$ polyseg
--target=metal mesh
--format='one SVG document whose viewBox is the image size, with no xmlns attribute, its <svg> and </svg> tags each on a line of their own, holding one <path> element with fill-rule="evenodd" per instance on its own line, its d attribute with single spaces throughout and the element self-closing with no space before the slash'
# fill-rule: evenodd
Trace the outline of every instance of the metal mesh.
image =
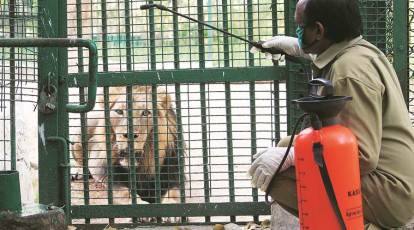
<svg viewBox="0 0 414 230">
<path fill-rule="evenodd" d="M 80 0 L 68 2 L 68 36 L 90 38 L 96 41 L 101 55 L 99 71 L 116 71 L 162 69 L 186 68 L 213 67 L 236 67 L 249 66 L 251 61 L 256 65 L 272 65 L 267 61 L 263 62 L 263 55 L 249 55 L 249 45 L 243 42 L 207 28 L 201 27 L 196 23 L 184 18 L 175 16 L 171 13 L 155 9 L 147 10 L 140 10 L 139 6 L 150 2 L 144 1 L 104 0 L 100 1 L 92 0 Z M 253 40 L 263 39 L 272 35 L 272 23 L 277 24 L 278 32 L 283 34 L 283 1 L 276 1 L 272 18 L 271 0 L 261 1 L 252 1 L 247 5 L 245 1 L 237 0 L 226 1 L 226 6 L 212 0 L 199 4 L 195 0 L 190 1 L 157 1 L 158 4 L 162 4 L 181 13 L 206 22 L 214 26 L 225 29 L 240 36 Z M 77 65 L 85 65 L 84 55 L 74 50 L 69 55 L 70 72 L 78 72 Z"/>
<path fill-rule="evenodd" d="M 392 47 L 387 47 L 387 45 L 393 45 L 386 40 L 390 38 L 392 42 L 392 37 L 389 33 L 389 29 L 392 29 L 392 14 L 390 14 L 392 7 L 391 8 L 392 1 L 388 0 L 360 0 L 361 9 L 360 7 L 363 20 L 364 38 L 374 44 L 385 53 L 389 53 L 392 49 Z"/>
<path fill-rule="evenodd" d="M 0 48 L 0 152 L 5 153 L 0 155 L 0 169 L 5 170 L 16 169 L 16 148 L 23 155 L 24 147 L 15 144 L 25 140 L 22 138 L 24 130 L 24 114 L 35 109 L 34 103 L 37 101 L 37 50 L 33 48 Z M 0 2 L 0 38 L 26 38 L 37 37 L 37 3 L 30 0 L 8 0 Z"/>
<path fill-rule="evenodd" d="M 210 68 L 236 67 L 271 66 L 272 62 L 265 60 L 263 55 L 248 53 L 250 45 L 166 12 L 155 10 L 142 11 L 138 7 L 150 1 L 77 1 L 68 2 L 68 37 L 90 38 L 96 41 L 99 49 L 99 70 L 103 79 L 108 78 L 108 86 L 122 85 L 120 94 L 115 99 L 109 93 L 120 89 L 115 87 L 101 88 L 101 105 L 88 114 L 70 115 L 70 139 L 72 143 L 72 176 L 78 179 L 72 182 L 71 191 L 74 223 L 130 222 L 131 219 L 114 218 L 81 220 L 90 215 L 98 217 L 84 205 L 95 204 L 125 205 L 148 203 L 152 204 L 179 203 L 187 211 L 181 221 L 208 223 L 224 221 L 245 221 L 258 220 L 258 216 L 235 217 L 228 214 L 212 218 L 214 207 L 207 208 L 206 217 L 198 217 L 192 204 L 229 203 L 234 211 L 241 203 L 263 201 L 263 194 L 251 187 L 246 171 L 251 162 L 252 154 L 274 144 L 273 139 L 280 139 L 280 135 L 286 135 L 286 84 L 271 80 L 275 78 L 271 71 L 262 76 L 259 71 L 248 78 L 243 70 L 232 72 L 227 71 L 209 72 Z M 277 33 L 284 33 L 284 1 L 248 1 L 233 0 L 227 1 L 161 1 L 155 2 L 251 40 L 269 38 L 277 27 Z M 188 72 L 181 84 L 157 84 L 158 90 L 166 91 L 171 99 L 171 109 L 177 118 L 164 125 L 155 125 L 154 120 L 162 124 L 165 114 L 165 108 L 153 105 L 154 87 L 149 85 L 152 91 L 142 95 L 134 90 L 137 85 L 123 81 L 122 72 L 139 70 L 128 77 L 145 77 L 142 71 L 162 70 L 147 82 L 152 84 L 170 69 L 193 69 L 204 68 L 206 72 Z M 78 49 L 69 49 L 69 72 L 73 74 L 75 80 L 71 86 L 82 85 L 83 73 L 87 71 L 87 54 Z M 179 214 L 178 210 L 153 213 L 153 207 L 147 204 L 141 208 L 148 212 L 122 214 L 122 207 L 114 211 L 122 217 L 144 216 L 152 217 Z M 165 125 L 176 137 L 174 151 L 178 152 L 178 157 L 163 157 L 164 152 L 171 151 L 171 147 L 164 147 Z M 152 125 L 142 125 L 136 114 L 140 110 L 135 107 L 144 106 L 155 108 L 152 114 L 157 116 L 151 118 Z M 153 145 L 139 147 L 141 133 L 135 129 L 150 129 Z M 77 102 L 84 100 L 84 89 L 72 88 L 70 92 L 70 101 Z M 197 82 L 204 77 L 215 78 L 217 82 L 224 82 L 220 79 L 233 79 L 233 83 L 186 83 Z M 132 108 L 123 112 L 125 123 L 119 124 L 117 109 L 110 106 L 121 106 Z M 144 176 L 142 170 L 148 157 L 154 162 L 146 162 L 158 172 Z M 136 97 L 149 98 L 149 101 L 134 101 Z M 141 218 L 131 218 L 134 223 L 145 221 Z M 115 216 L 102 210 L 101 216 Z M 264 80 L 249 83 L 249 79 Z M 166 219 L 157 219 L 159 225 Z M 114 130 L 124 130 L 124 135 Z M 185 74 L 179 72 L 176 79 Z"/>
<path fill-rule="evenodd" d="M 276 131 L 286 132 L 286 123 L 280 116 L 286 117 L 286 106 L 282 104 L 280 110 L 275 110 L 275 93 L 286 96 L 286 92 L 275 92 L 275 84 L 279 86 L 277 82 L 267 81 L 254 84 L 244 83 L 224 84 L 201 84 L 159 85 L 157 98 L 158 130 L 159 156 L 161 192 L 158 198 L 156 192 L 157 180 L 148 178 L 142 175 L 142 168 L 156 165 L 141 159 L 153 158 L 154 145 L 142 154 L 138 148 L 128 153 L 128 143 L 135 143 L 135 148 L 142 141 L 152 141 L 146 138 L 141 140 L 140 135 L 151 134 L 154 129 L 154 118 L 148 123 L 141 120 L 143 108 L 153 108 L 152 92 L 145 93 L 132 89 L 132 116 L 128 117 L 128 87 L 117 88 L 111 87 L 109 91 L 107 116 L 111 122 L 110 127 L 114 129 L 108 133 L 105 129 L 105 100 L 92 112 L 88 113 L 87 119 L 78 115 L 71 115 L 70 139 L 73 143 L 72 154 L 75 159 L 80 143 L 89 151 L 89 157 L 80 159 L 82 165 L 75 163 L 78 175 L 83 176 L 83 180 L 72 181 L 72 205 L 101 204 L 188 203 L 214 203 L 263 201 L 263 194 L 251 188 L 250 181 L 246 175 L 246 171 L 251 162 L 252 154 L 272 145 Z M 177 120 L 165 121 L 165 114 L 171 108 Z M 165 90 L 170 98 L 169 106 L 162 107 L 164 97 L 160 96 Z M 107 156 L 111 156 L 110 160 L 113 164 L 109 166 L 101 166 L 98 159 L 106 159 Z M 133 134 L 138 136 L 121 138 L 123 134 L 128 135 L 128 125 L 133 125 L 135 129 Z M 169 156 L 170 161 L 162 156 L 164 151 L 175 151 L 178 155 Z M 102 184 L 88 177 L 88 169 L 94 178 L 105 178 Z M 230 221 L 229 217 L 220 219 L 213 217 L 208 221 Z M 165 142 L 174 141 L 175 147 L 163 147 Z M 204 222 L 206 219 L 192 217 L 189 221 Z M 244 217 L 237 221 L 251 221 L 253 217 Z M 88 137 L 81 135 L 83 126 L 85 131 L 89 130 Z M 128 161 L 133 153 L 137 160 L 132 163 Z M 170 132 L 172 140 L 162 137 Z M 92 223 L 108 222 L 103 220 L 92 220 Z M 108 146 L 104 141 L 112 139 L 112 144 Z M 141 194 L 140 198 L 133 199 L 135 193 Z M 138 131 L 144 127 L 150 131 Z M 117 219 L 116 222 L 122 222 L 126 219 Z M 71 177 L 77 177 L 74 170 Z M 75 103 L 77 95 L 72 95 Z M 124 122 L 120 121 L 118 117 L 123 117 Z M 285 88 L 284 84 L 280 84 L 280 88 Z M 141 89 L 145 86 L 133 86 Z M 164 127 L 173 127 L 165 131 Z M 86 119 L 84 125 L 81 118 Z M 94 170 L 102 167 L 102 171 Z M 90 187 L 86 192 L 85 186 Z M 97 98 L 104 99 L 102 95 Z M 109 148 L 113 153 L 108 153 Z M 135 187 L 136 191 L 130 189 Z"/>
</svg>

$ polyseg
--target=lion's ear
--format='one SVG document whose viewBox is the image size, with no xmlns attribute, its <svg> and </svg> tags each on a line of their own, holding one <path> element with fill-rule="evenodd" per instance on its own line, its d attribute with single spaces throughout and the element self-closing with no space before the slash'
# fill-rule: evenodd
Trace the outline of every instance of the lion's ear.
<svg viewBox="0 0 414 230">
<path fill-rule="evenodd" d="M 114 105 L 118 102 L 119 99 L 121 99 L 121 101 L 125 101 L 126 99 L 125 100 L 126 91 L 125 87 L 113 87 L 109 88 L 109 108 L 112 109 Z"/>
</svg>

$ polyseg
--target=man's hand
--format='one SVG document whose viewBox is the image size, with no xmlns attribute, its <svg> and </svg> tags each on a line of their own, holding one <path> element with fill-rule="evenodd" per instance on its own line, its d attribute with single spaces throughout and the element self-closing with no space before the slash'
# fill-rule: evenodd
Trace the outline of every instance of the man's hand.
<svg viewBox="0 0 414 230">
<path fill-rule="evenodd" d="M 288 55 L 296 57 L 301 57 L 310 60 L 314 60 L 314 55 L 306 54 L 303 51 L 299 46 L 299 44 L 297 38 L 288 36 L 275 36 L 265 41 L 262 45 L 263 48 L 274 48 L 279 49 Z M 267 59 L 279 60 L 281 55 L 279 54 L 273 54 L 265 53 Z M 261 50 L 255 47 L 251 47 L 253 48 L 249 51 L 253 53 L 259 51 Z"/>
<path fill-rule="evenodd" d="M 276 171 L 280 164 L 287 149 L 286 147 L 270 147 L 265 150 L 254 155 L 253 158 L 255 159 L 252 165 L 248 171 L 249 175 L 252 176 L 252 186 L 256 188 L 260 188 L 261 191 L 266 191 Z M 284 171 L 285 170 L 294 164 L 294 152 L 293 148 L 291 148 L 287 157 L 280 171 Z"/>
</svg>

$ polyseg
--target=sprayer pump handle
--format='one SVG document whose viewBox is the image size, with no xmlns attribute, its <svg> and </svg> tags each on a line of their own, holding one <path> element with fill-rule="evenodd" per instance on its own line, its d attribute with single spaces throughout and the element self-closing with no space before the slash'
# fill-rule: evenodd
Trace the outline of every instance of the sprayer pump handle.
<svg viewBox="0 0 414 230">
<path fill-rule="evenodd" d="M 316 92 L 319 86 L 323 86 L 324 88 L 324 95 L 321 97 L 329 97 L 333 96 L 333 85 L 331 81 L 323 78 L 317 78 L 313 79 L 308 82 L 309 88 L 309 94 L 312 96 L 320 97 L 322 95 L 318 95 Z"/>
</svg>

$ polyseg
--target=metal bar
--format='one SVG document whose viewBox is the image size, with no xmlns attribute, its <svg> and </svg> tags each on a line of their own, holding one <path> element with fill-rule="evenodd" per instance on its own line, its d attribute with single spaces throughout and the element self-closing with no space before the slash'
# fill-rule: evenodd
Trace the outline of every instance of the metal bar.
<svg viewBox="0 0 414 230">
<path fill-rule="evenodd" d="M 278 35 L 278 24 L 277 15 L 278 17 L 277 10 L 277 0 L 272 0 L 271 4 L 272 18 L 272 34 L 274 35 Z"/>
<path fill-rule="evenodd" d="M 229 189 L 229 197 L 230 202 L 235 202 L 235 193 L 234 172 L 233 150 L 232 122 L 231 101 L 231 92 L 230 83 L 225 83 L 225 87 L 226 113 L 226 121 L 227 139 L 228 159 Z M 236 221 L 236 219 L 234 215 L 233 214 L 230 218 L 231 223 Z"/>
<path fill-rule="evenodd" d="M 132 61 L 131 38 L 130 7 L 129 0 L 124 0 L 124 6 L 125 18 L 124 23 L 125 23 L 126 45 L 126 49 L 127 71 L 131 71 L 132 69 Z M 128 112 L 130 112 L 129 110 L 133 111 L 132 100 L 132 86 L 127 86 L 128 95 L 131 94 L 131 98 L 128 97 L 128 104 L 131 103 L 131 107 L 129 107 Z M 134 139 L 130 139 L 130 135 L 134 136 L 134 130 L 132 121 L 132 117 L 128 116 L 128 120 L 131 120 L 132 127 L 133 128 L 129 130 L 128 135 L 128 140 L 132 140 Z M 133 179 L 132 183 L 136 185 L 136 168 L 132 166 L 132 170 L 131 177 Z M 135 162 L 136 157 L 135 154 L 135 150 L 133 150 L 133 145 L 134 141 L 131 141 L 132 145 L 133 154 L 131 155 L 131 151 L 129 156 L 134 156 L 133 157 L 132 162 Z M 137 200 L 136 199 L 136 195 L 133 195 L 132 202 L 132 204 L 136 204 Z M 132 218 L 132 223 L 138 223 L 138 219 L 136 217 Z M 130 163 L 131 161 L 131 157 L 130 158 Z M 136 194 L 136 189 L 135 192 Z"/>
<path fill-rule="evenodd" d="M 153 143 L 154 147 L 155 169 L 155 195 L 156 193 L 155 199 L 156 203 L 161 203 L 161 180 L 160 176 L 161 172 L 160 166 L 159 151 L 159 147 L 158 142 L 159 144 L 158 127 L 158 120 L 157 99 L 157 85 L 152 85 L 152 108 L 153 130 Z M 157 215 L 155 216 L 159 216 L 161 215 Z"/>
<path fill-rule="evenodd" d="M 98 73 L 97 78 L 97 82 L 98 86 L 121 86 L 127 84 L 140 84 L 144 85 L 153 84 L 169 84 L 184 83 L 188 84 L 195 83 L 207 83 L 230 82 L 257 81 L 286 80 L 288 72 L 285 67 L 275 67 L 269 66 L 267 67 L 219 68 L 215 69 L 213 68 L 209 69 L 175 70 L 153 71 L 145 71 L 139 72 L 140 77 L 137 77 L 137 72 L 118 72 Z M 82 86 L 86 87 L 87 83 L 85 79 L 85 74 L 70 74 L 69 76 L 68 83 L 70 87 L 77 87 Z"/>
<path fill-rule="evenodd" d="M 174 53 L 174 67 L 175 69 L 179 69 L 180 67 L 180 55 L 179 42 L 179 31 L 178 16 L 175 14 L 173 14 L 173 35 Z M 177 0 L 173 0 L 172 3 L 172 7 L 174 11 L 178 11 Z"/>
<path fill-rule="evenodd" d="M 86 113 L 80 113 L 81 134 L 82 152 L 83 159 L 82 160 L 82 171 L 83 187 L 84 201 L 85 205 L 89 205 L 89 155 L 88 130 L 87 117 Z M 79 89 L 79 93 L 80 103 L 84 103 L 85 99 L 85 92 L 84 87 L 80 87 Z M 87 220 L 85 220 L 88 224 L 90 220 L 86 219 Z"/>
<path fill-rule="evenodd" d="M 273 95 L 274 116 L 273 114 L 274 120 L 274 127 L 275 129 L 273 133 L 272 131 L 272 138 L 274 133 L 275 137 L 275 139 L 274 137 L 276 143 L 279 141 L 280 137 L 280 127 L 279 123 L 280 119 L 279 104 L 279 82 L 275 79 L 273 86 L 272 97 Z M 278 19 L 277 4 L 277 0 L 272 0 L 271 6 L 272 16 L 272 34 L 277 36 L 278 32 Z M 278 65 L 278 63 L 274 62 L 274 66 Z"/>
<path fill-rule="evenodd" d="M 272 93 L 273 99 L 273 109 L 274 109 L 273 113 L 274 125 L 274 132 L 273 132 L 275 136 L 274 135 L 275 144 L 277 144 L 280 140 L 281 139 L 280 136 L 280 106 L 279 99 L 280 101 L 279 95 L 280 91 L 279 90 L 279 83 L 276 79 L 273 83 L 273 89 Z"/>
<path fill-rule="evenodd" d="M 156 42 L 155 34 L 155 30 L 154 9 L 152 8 L 150 9 L 149 10 L 149 25 L 150 41 L 149 39 L 150 45 L 150 68 L 151 70 L 155 70 L 156 68 L 156 47 L 155 40 Z M 152 0 L 148 2 L 150 3 L 150 4 L 154 2 Z"/>
<path fill-rule="evenodd" d="M 393 35 L 394 33 L 393 39 L 394 47 L 393 54 L 394 52 L 393 61 L 394 67 L 398 76 L 407 106 L 408 106 L 409 94 L 409 71 L 408 40 L 409 33 L 408 30 L 409 26 L 408 21 L 408 14 L 409 6 L 408 1 L 403 1 L 393 0 Z"/>
<path fill-rule="evenodd" d="M 247 10 L 248 22 L 247 20 L 248 26 L 247 30 L 248 34 L 248 40 L 253 41 L 253 36 L 254 32 L 253 27 L 253 0 L 247 0 Z M 250 66 L 254 66 L 254 57 L 253 53 L 249 52 L 248 54 L 249 56 L 249 61 L 248 65 Z M 253 45 L 249 44 L 249 51 L 252 46 Z"/>
<path fill-rule="evenodd" d="M 254 215 L 270 215 L 270 206 L 262 202 L 231 202 L 227 203 L 198 203 L 176 204 L 156 204 L 134 205 L 99 205 L 77 206 L 72 206 L 72 218 L 117 218 L 134 216 L 145 217 L 161 216 L 170 217 L 174 217 L 179 213 L 184 216 L 218 216 L 241 215 L 249 216 Z"/>
<path fill-rule="evenodd" d="M 185 147 L 183 133 L 182 117 L 181 108 L 181 89 L 180 84 L 176 83 L 175 86 L 175 98 L 177 126 L 177 140 L 179 159 L 179 173 L 180 195 L 180 200 L 181 204 L 186 202 L 186 195 L 185 184 L 186 180 L 185 173 Z M 179 70 L 180 66 L 180 62 L 179 35 L 178 16 L 175 14 L 173 14 L 173 33 L 174 55 L 174 68 Z M 178 11 L 177 0 L 172 0 L 172 7 L 174 11 Z M 186 222 L 187 218 L 184 216 L 181 217 L 181 222 Z"/>
<path fill-rule="evenodd" d="M 76 0 L 76 12 L 77 34 L 77 38 L 82 38 L 83 35 L 82 30 L 82 4 L 81 0 Z M 83 56 L 82 47 L 78 47 L 78 53 L 77 51 L 78 59 L 78 71 L 79 73 L 83 73 L 84 71 L 83 60 Z M 102 0 L 104 1 L 106 0 Z"/>
<path fill-rule="evenodd" d="M 61 159 L 60 149 L 55 142 L 46 144 L 46 137 L 51 136 L 63 136 L 58 124 L 62 121 L 62 113 L 43 114 L 38 109 L 38 123 L 39 127 L 38 150 L 38 158 L 39 166 L 38 170 L 39 182 L 39 203 L 46 204 L 51 204 L 59 206 L 64 204 L 61 188 L 62 188 L 62 175 L 59 174 Z M 55 48 L 38 49 L 38 64 L 38 74 L 39 78 L 38 85 L 38 92 L 48 85 L 52 85 L 57 86 L 58 100 L 58 106 L 65 106 L 61 102 L 61 96 L 64 96 L 63 90 L 59 90 L 61 85 L 58 85 L 58 81 L 56 77 L 50 79 L 50 82 L 47 78 L 51 75 L 58 76 L 58 66 L 59 64 L 57 59 L 59 50 Z M 39 15 L 38 37 L 45 37 L 58 36 L 55 31 L 59 20 L 59 2 L 54 0 L 38 1 L 38 9 L 43 9 Z"/>
<path fill-rule="evenodd" d="M 89 52 L 89 61 L 88 94 L 88 103 L 79 105 L 71 104 L 66 104 L 66 112 L 72 112 L 76 113 L 87 112 L 93 109 L 96 99 L 96 79 L 97 67 L 98 59 L 97 48 L 94 42 L 89 40 L 81 39 L 52 38 L 41 38 L 19 39 L 3 38 L 5 39 L 0 39 L 0 47 L 83 47 L 88 48 Z"/>
<path fill-rule="evenodd" d="M 202 129 L 203 163 L 204 188 L 204 201 L 209 202 L 210 194 L 209 181 L 208 159 L 207 130 L 207 125 L 206 116 L 207 118 L 206 109 L 206 100 L 205 83 L 200 83 L 200 92 L 201 114 L 201 125 Z M 202 23 L 198 23 L 198 36 L 199 64 L 200 68 L 205 69 L 205 52 L 204 31 L 204 27 Z M 199 21 L 203 22 L 204 20 L 203 4 L 203 0 L 197 0 L 197 17 Z M 205 222 L 210 222 L 210 217 L 205 215 Z"/>
<path fill-rule="evenodd" d="M 233 150 L 232 125 L 231 112 L 231 95 L 230 90 L 231 90 L 229 82 L 225 82 L 225 89 L 226 111 L 226 116 L 227 138 L 228 159 L 229 189 L 229 198 L 230 202 L 235 202 L 235 196 L 234 173 Z M 224 56 L 224 67 L 230 67 L 230 55 L 229 38 L 227 34 L 223 34 Z M 222 0 L 223 27 L 224 30 L 228 31 L 228 7 L 227 0 Z M 233 214 L 230 218 L 231 223 L 237 220 Z"/>
<path fill-rule="evenodd" d="M 278 21 L 277 16 L 278 18 L 277 5 L 277 0 L 271 0 L 271 7 L 272 25 L 272 35 L 276 36 L 277 34 L 278 36 Z M 273 65 L 276 66 L 278 65 L 278 61 L 273 61 Z M 287 56 L 286 57 L 287 60 L 293 60 L 292 59 L 288 59 L 290 58 Z"/>
<path fill-rule="evenodd" d="M 273 85 L 272 95 L 273 99 L 273 115 L 274 127 L 272 127 L 272 137 L 275 141 L 276 143 L 279 141 L 280 137 L 280 128 L 279 123 L 280 119 L 279 106 L 279 86 L 278 81 L 275 80 Z M 272 0 L 271 6 L 272 16 L 272 34 L 277 36 L 278 32 L 278 20 L 277 4 L 277 0 Z M 279 64 L 276 62 L 274 62 L 274 65 L 276 66 Z M 274 134 L 275 136 L 274 138 L 273 136 Z"/>
<path fill-rule="evenodd" d="M 113 170 L 112 155 L 111 132 L 110 112 L 109 101 L 109 87 L 104 87 L 104 105 L 105 127 L 105 143 L 106 145 L 107 163 L 108 187 L 107 189 L 108 195 L 108 203 L 109 205 L 113 204 Z M 114 223 L 114 219 L 110 219 L 110 223 Z"/>
<path fill-rule="evenodd" d="M 103 70 L 104 72 L 108 72 L 108 35 L 107 15 L 106 0 L 101 0 L 101 12 L 102 16 L 101 20 L 102 26 L 101 25 L 102 33 L 102 52 Z"/>
<path fill-rule="evenodd" d="M 69 96 L 66 78 L 68 70 L 68 53 L 67 49 L 58 49 L 57 62 L 57 71 L 56 75 L 58 86 L 58 107 L 62 108 L 66 105 Z M 70 182 L 69 153 L 67 149 L 64 149 L 65 154 L 59 154 L 60 161 L 59 166 L 67 170 L 61 170 L 65 172 L 63 183 L 63 187 L 60 183 L 59 186 L 64 188 L 62 197 L 65 197 L 64 201 L 64 205 L 68 207 L 69 212 L 66 212 L 67 217 L 66 218 L 68 225 L 71 221 L 70 209 L 71 205 Z M 67 7 L 66 0 L 63 0 L 58 2 L 58 16 L 57 37 L 67 38 Z M 58 123 L 59 121 L 58 128 L 59 130 L 57 136 L 61 137 L 63 138 L 58 138 L 64 147 L 68 148 L 69 126 L 69 114 L 66 112 L 58 113 Z M 96 90 L 96 71 L 91 73 L 92 76 L 90 80 L 95 86 L 95 90 L 93 90 L 93 85 L 89 85 L 92 89 L 88 92 L 94 94 L 87 96 L 92 98 L 88 103 L 90 104 L 90 108 L 79 106 L 80 112 L 92 110 L 95 104 Z M 93 54 L 93 47 L 95 44 L 90 41 L 86 41 L 78 38 L 76 43 L 80 43 L 86 46 L 90 46 L 89 54 Z M 91 62 L 88 68 L 95 68 Z M 97 52 L 95 52 L 95 58 L 97 59 Z M 77 109 L 77 104 L 73 106 Z M 97 61 L 94 64 L 97 66 Z M 60 110 L 64 111 L 64 109 Z"/>
<path fill-rule="evenodd" d="M 251 138 L 251 156 L 252 154 L 251 160 L 253 163 L 253 155 L 257 153 L 256 126 L 256 109 L 255 86 L 255 82 L 249 82 L 250 108 L 250 126 L 251 134 L 250 132 Z M 248 34 L 248 40 L 253 41 L 253 36 L 254 32 L 253 27 L 253 0 L 247 0 L 247 8 L 248 26 L 247 30 Z M 254 202 L 258 202 L 258 188 L 252 188 L 252 194 Z M 249 59 L 248 66 L 254 66 L 254 55 L 249 51 Z M 259 216 L 253 216 L 255 222 L 259 222 Z M 250 44 L 249 49 L 250 51 L 251 46 Z"/>
<path fill-rule="evenodd" d="M 132 61 L 131 59 L 132 55 L 131 46 L 131 24 L 130 19 L 131 21 L 130 11 L 130 7 L 129 0 L 124 0 L 124 4 L 125 20 L 125 27 L 126 45 L 126 52 L 127 66 L 127 70 L 130 71 L 132 70 Z"/>
<path fill-rule="evenodd" d="M 110 113 L 109 98 L 109 87 L 104 87 L 103 91 L 104 95 L 104 105 L 105 127 L 105 138 L 107 161 L 107 169 L 108 181 L 107 185 L 108 203 L 109 205 L 113 204 L 113 179 L 114 181 L 113 170 L 112 156 L 111 131 Z M 101 14 L 102 16 L 101 20 L 102 26 L 101 25 L 102 31 L 102 51 L 103 71 L 108 73 L 108 36 L 107 13 L 106 0 L 101 0 Z M 115 222 L 113 218 L 109 218 L 109 223 L 112 224 Z"/>
<path fill-rule="evenodd" d="M 175 84 L 175 96 L 176 100 L 175 102 L 176 106 L 177 126 L 178 145 L 179 159 L 179 171 L 180 195 L 180 199 L 181 203 L 185 203 L 185 179 L 186 181 L 185 174 L 185 148 L 183 134 L 182 116 L 181 109 L 181 91 L 180 86 L 179 84 Z"/>
<path fill-rule="evenodd" d="M 199 46 L 198 44 L 199 56 L 199 64 L 201 69 L 205 68 L 205 53 L 204 34 L 204 28 L 202 24 L 198 23 L 198 38 Z M 204 21 L 203 4 L 203 0 L 197 0 L 197 10 L 198 20 L 200 21 Z"/>
<path fill-rule="evenodd" d="M 256 154 L 257 150 L 256 123 L 256 109 L 255 86 L 254 82 L 250 82 L 252 83 L 249 83 L 250 105 L 250 126 L 251 134 L 251 153 L 252 155 L 251 160 L 253 163 L 253 155 Z M 258 202 L 258 189 L 256 188 L 252 188 L 252 191 L 253 201 Z M 254 217 L 257 218 L 259 217 Z"/>
<path fill-rule="evenodd" d="M 85 138 L 85 132 L 87 132 L 87 128 L 85 123 L 86 115 L 83 113 L 80 114 L 81 124 L 81 137 L 83 157 L 82 162 L 83 183 L 84 189 L 84 198 L 86 194 L 85 204 L 89 204 L 89 184 L 88 177 L 89 179 L 88 160 L 88 141 L 86 136 Z M 82 31 L 82 11 L 81 0 L 77 0 L 76 10 L 77 12 L 77 38 L 81 38 L 83 34 Z M 83 54 L 82 47 L 78 47 L 78 72 L 83 74 L 84 70 L 83 59 Z M 79 91 L 80 102 L 83 103 L 84 101 L 84 88 L 80 86 Z M 90 223 L 90 219 L 86 219 L 85 222 Z"/>
<path fill-rule="evenodd" d="M 10 140 L 11 162 L 11 169 L 16 171 L 16 132 L 15 109 L 15 91 L 16 93 L 15 86 L 16 69 L 15 56 L 15 48 L 11 46 L 10 51 L 10 119 L 11 117 L 10 124 Z M 15 38 L 15 20 L 14 22 L 15 14 L 15 0 L 9 0 L 9 20 L 10 38 Z"/>
<path fill-rule="evenodd" d="M 136 167 L 135 163 L 136 157 L 134 146 L 134 134 L 135 136 L 133 120 L 134 115 L 133 113 L 134 109 L 133 104 L 133 93 L 132 86 L 127 86 L 127 102 L 128 124 L 127 134 L 128 138 L 128 152 L 130 168 L 129 176 L 130 176 L 129 180 L 131 184 L 130 183 L 131 193 L 131 197 L 132 203 L 133 205 L 137 204 L 136 193 L 137 195 L 137 189 L 136 184 L 137 186 L 136 175 Z"/>
<path fill-rule="evenodd" d="M 202 149 L 203 165 L 204 187 L 204 202 L 209 204 L 210 200 L 210 189 L 209 166 L 208 168 L 209 164 L 208 141 L 208 137 L 207 122 L 206 101 L 206 95 L 205 84 L 201 84 L 200 87 L 200 95 L 201 117 L 202 139 Z M 211 220 L 209 216 L 205 216 L 205 222 L 210 222 Z"/>
<path fill-rule="evenodd" d="M 133 229 L 137 228 L 141 229 L 153 229 L 159 227 L 159 229 L 165 229 L 163 228 L 170 229 L 174 229 L 175 224 L 176 225 L 180 225 L 180 227 L 185 229 L 189 229 L 189 227 L 185 227 L 185 226 L 194 225 L 200 226 L 201 229 L 209 229 L 207 225 L 213 226 L 216 224 L 220 224 L 220 225 L 224 222 L 220 221 L 213 221 L 208 223 L 204 222 L 189 222 L 177 224 L 175 223 L 159 223 L 155 226 L 154 227 L 154 223 L 140 223 L 136 224 L 128 223 L 117 223 L 112 226 L 111 224 L 111 227 L 119 229 L 128 229 L 133 228 Z M 108 224 L 73 224 L 71 225 L 77 227 L 80 229 L 97 230 L 101 230 L 106 228 L 104 227 L 108 227 Z M 246 225 L 249 223 L 245 221 L 239 221 L 241 222 L 237 222 L 237 224 L 242 225 Z"/>
<path fill-rule="evenodd" d="M 65 138 L 53 136 L 47 137 L 47 141 L 60 142 L 63 148 L 63 157 L 64 161 L 60 166 L 64 169 L 63 172 L 63 191 L 65 204 L 64 208 L 65 212 L 65 221 L 67 224 L 71 223 L 71 199 L 70 186 L 71 186 L 69 177 L 70 173 L 70 163 L 68 146 L 68 142 Z"/>
<path fill-rule="evenodd" d="M 227 34 L 223 34 L 224 55 L 224 67 L 229 67 L 230 65 L 229 39 L 228 35 Z M 223 29 L 227 31 L 228 31 L 228 9 L 227 0 L 222 0 L 222 5 L 223 23 Z"/>
</svg>

